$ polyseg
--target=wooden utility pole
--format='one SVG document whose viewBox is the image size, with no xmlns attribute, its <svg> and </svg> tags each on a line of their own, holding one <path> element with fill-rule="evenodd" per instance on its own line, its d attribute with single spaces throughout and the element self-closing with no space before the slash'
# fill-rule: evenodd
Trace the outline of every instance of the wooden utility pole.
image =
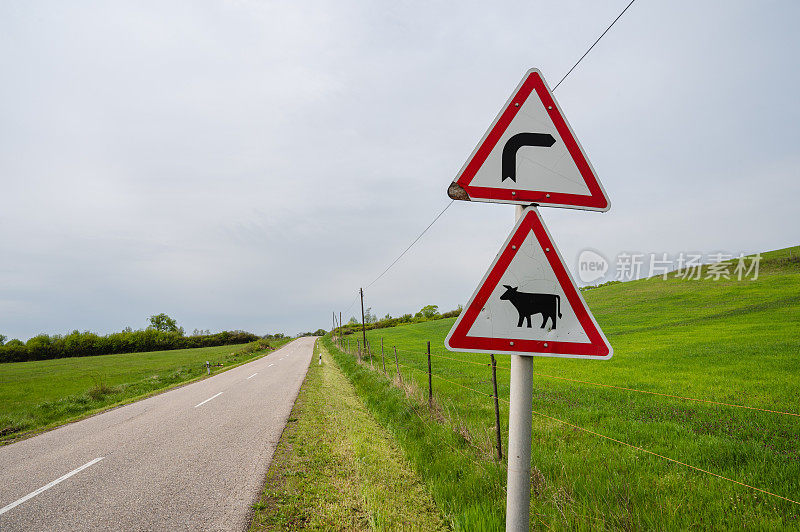
<svg viewBox="0 0 800 532">
<path fill-rule="evenodd" d="M 363 288 L 360 288 L 361 307 L 362 319 L 362 331 L 363 345 L 366 346 L 365 320 L 364 315 L 364 304 L 363 299 L 364 297 L 363 292 Z M 360 357 L 359 355 L 359 359 L 360 361 Z"/>
</svg>

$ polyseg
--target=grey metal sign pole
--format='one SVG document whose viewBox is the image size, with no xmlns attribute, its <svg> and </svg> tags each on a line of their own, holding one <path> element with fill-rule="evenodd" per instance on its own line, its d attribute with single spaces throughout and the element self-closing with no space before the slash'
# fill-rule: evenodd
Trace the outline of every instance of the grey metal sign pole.
<svg viewBox="0 0 800 532">
<path fill-rule="evenodd" d="M 510 532 L 529 531 L 530 493 L 530 470 L 532 427 L 532 379 L 533 357 L 522 355 L 511 355 L 510 380 L 509 434 L 508 451 L 506 532 Z M 515 206 L 515 212 L 517 221 L 523 214 L 523 207 Z"/>
</svg>

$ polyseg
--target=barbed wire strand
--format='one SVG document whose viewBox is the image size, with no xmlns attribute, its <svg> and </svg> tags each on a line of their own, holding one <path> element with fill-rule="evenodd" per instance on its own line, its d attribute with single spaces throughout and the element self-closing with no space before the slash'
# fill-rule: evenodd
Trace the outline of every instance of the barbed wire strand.
<svg viewBox="0 0 800 532">
<path fill-rule="evenodd" d="M 440 358 L 458 362 L 464 362 L 475 365 L 486 367 L 491 367 L 491 364 L 485 364 L 476 362 L 466 361 L 461 360 L 437 354 L 433 353 L 430 353 L 430 356 L 436 358 Z M 470 378 L 480 378 L 480 375 L 471 375 L 463 372 L 455 371 L 460 375 Z M 428 353 L 422 353 L 418 356 L 427 356 Z"/>
<path fill-rule="evenodd" d="M 678 399 L 743 409 L 788 416 L 800 417 L 800 414 L 787 411 L 770 409 L 738 404 L 729 403 L 707 399 L 691 397 L 659 392 L 650 391 L 626 387 L 582 380 L 535 372 L 532 375 L 594 386 L 603 387 L 638 393 Z M 461 363 L 465 363 L 485 367 L 491 367 L 491 364 L 476 362 L 449 357 L 443 355 L 431 353 L 431 356 Z M 506 371 L 510 371 L 509 367 L 497 364 L 497 369 L 501 369 Z"/>
<path fill-rule="evenodd" d="M 763 493 L 776 497 L 800 506 L 800 502 L 794 500 L 780 495 L 724 476 L 680 461 L 623 441 L 616 439 L 571 423 L 533 410 L 533 414 L 543 417 L 602 438 L 643 452 L 700 472 L 706 473 L 713 476 L 754 490 Z M 501 401 L 510 404 L 508 400 L 500 398 Z"/>
<path fill-rule="evenodd" d="M 466 363 L 479 366 L 486 367 L 491 367 L 491 363 L 482 363 L 465 360 L 462 360 L 438 354 L 431 353 L 432 358 L 433 357 L 445 359 L 462 363 Z"/>
<path fill-rule="evenodd" d="M 432 373 L 431 372 L 431 376 L 438 379 L 471 391 L 478 394 L 489 397 L 493 397 L 493 395 L 461 384 L 444 378 Z M 418 371 L 427 375 L 428 373 L 427 371 L 411 366 L 406 365 L 398 362 L 397 364 L 402 367 L 404 367 Z"/>
<path fill-rule="evenodd" d="M 604 387 L 645 394 L 681 399 L 685 400 L 712 404 L 776 414 L 800 417 L 800 414 L 786 411 L 776 410 L 729 403 L 707 399 L 689 397 L 672 394 L 637 389 L 614 385 L 593 382 L 541 373 L 533 372 L 533 375 L 595 386 Z M 496 368 L 510 371 L 510 367 L 502 366 L 498 364 Z"/>
<path fill-rule="evenodd" d="M 532 409 L 533 414 L 562 424 L 587 433 L 631 448 L 683 466 L 748 488 L 786 501 L 800 506 L 800 502 L 783 496 L 710 471 L 666 456 L 632 444 L 605 435 Z M 431 373 L 431 376 L 471 391 L 477 394 L 494 398 L 493 394 L 489 394 L 460 384 L 438 376 Z M 428 372 L 415 367 L 397 363 L 401 366 L 416 370 L 427 375 Z M 510 405 L 510 401 L 498 396 L 498 400 L 506 404 Z"/>
</svg>

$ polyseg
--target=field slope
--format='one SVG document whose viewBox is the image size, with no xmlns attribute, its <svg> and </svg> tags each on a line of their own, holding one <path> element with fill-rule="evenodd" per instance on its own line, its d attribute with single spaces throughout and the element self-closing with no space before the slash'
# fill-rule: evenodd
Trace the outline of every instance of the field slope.
<svg viewBox="0 0 800 532">
<path fill-rule="evenodd" d="M 797 247 L 764 254 L 758 280 L 715 280 L 648 279 L 589 290 L 583 294 L 614 348 L 615 354 L 609 362 L 540 358 L 534 360 L 534 414 L 532 464 L 532 525 L 536 527 L 681 529 L 690 528 L 800 528 L 800 505 L 780 497 L 800 501 L 800 302 L 800 267 Z M 349 375 L 357 383 L 371 378 L 376 385 L 359 387 L 362 393 L 380 396 L 395 386 L 381 374 L 380 339 L 386 346 L 386 363 L 390 373 L 395 366 L 391 347 L 396 346 L 411 409 L 427 402 L 425 341 L 432 341 L 435 406 L 426 414 L 430 427 L 445 425 L 463 438 L 463 450 L 475 459 L 475 472 L 486 471 L 484 478 L 472 481 L 481 491 L 480 500 L 449 488 L 447 478 L 430 472 L 439 465 L 435 453 L 412 462 L 429 486 L 440 508 L 450 508 L 452 521 L 459 527 L 501 528 L 504 511 L 504 479 L 495 475 L 493 457 L 494 412 L 490 394 L 489 356 L 446 352 L 442 342 L 454 319 L 369 331 L 377 372 L 356 364 Z M 681 465 L 597 435 L 624 442 L 768 492 L 772 495 Z M 417 456 L 425 435 L 410 438 L 393 429 L 409 456 Z M 498 356 L 501 399 L 508 399 L 508 356 Z M 507 403 L 501 402 L 503 445 L 507 444 Z M 386 419 L 379 396 L 365 402 Z M 756 408 L 750 409 L 655 394 L 665 394 Z"/>
</svg>

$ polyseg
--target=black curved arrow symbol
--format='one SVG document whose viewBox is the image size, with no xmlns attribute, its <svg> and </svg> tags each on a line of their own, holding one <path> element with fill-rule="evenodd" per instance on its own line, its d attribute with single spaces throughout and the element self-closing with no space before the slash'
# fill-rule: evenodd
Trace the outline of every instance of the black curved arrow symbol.
<svg viewBox="0 0 800 532">
<path fill-rule="evenodd" d="M 503 149 L 502 156 L 502 175 L 501 182 L 508 178 L 516 183 L 516 155 L 518 150 L 524 146 L 551 147 L 555 142 L 554 138 L 551 134 L 533 133 L 520 133 L 511 137 L 506 143 Z"/>
</svg>

